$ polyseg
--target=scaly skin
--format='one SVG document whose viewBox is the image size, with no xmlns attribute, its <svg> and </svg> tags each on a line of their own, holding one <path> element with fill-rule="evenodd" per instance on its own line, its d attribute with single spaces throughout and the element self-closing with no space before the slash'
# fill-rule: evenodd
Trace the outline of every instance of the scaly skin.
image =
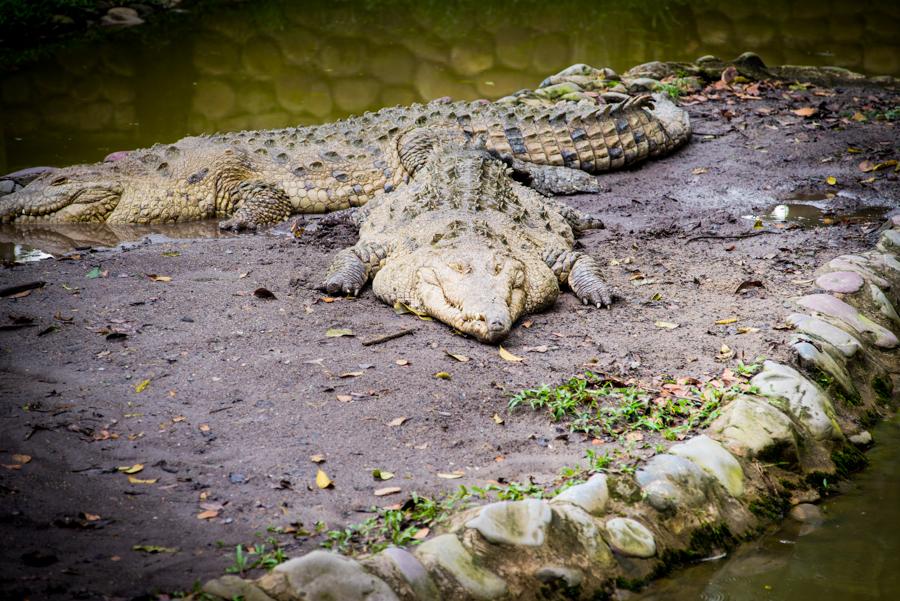
<svg viewBox="0 0 900 601">
<path fill-rule="evenodd" d="M 413 310 L 431 316 L 485 343 L 496 343 L 507 337 L 513 324 L 524 315 L 553 305 L 564 283 L 585 303 L 599 307 L 611 304 L 613 294 L 601 279 L 599 263 L 589 256 L 573 250 L 576 230 L 601 227 L 602 223 L 514 181 L 506 164 L 485 150 L 468 147 L 438 145 L 417 170 L 408 186 L 351 212 L 353 220 L 361 225 L 359 243 L 337 254 L 320 288 L 332 294 L 357 294 L 370 278 L 375 296 L 391 305 L 400 302 Z"/>
<path fill-rule="evenodd" d="M 584 99 L 540 106 L 471 102 L 440 102 L 391 108 L 321 126 L 220 134 L 185 138 L 175 143 L 130 152 L 123 160 L 62 168 L 45 173 L 18 192 L 0 198 L 0 223 L 58 222 L 127 223 L 147 224 L 180 222 L 217 217 L 227 229 L 242 230 L 277 223 L 294 213 L 319 213 L 359 206 L 402 185 L 436 142 L 480 138 L 489 152 L 504 159 L 539 191 L 565 193 L 597 190 L 597 182 L 589 175 L 623 167 L 669 153 L 691 137 L 686 113 L 662 98 L 654 103 L 646 96 L 603 106 Z"/>
</svg>

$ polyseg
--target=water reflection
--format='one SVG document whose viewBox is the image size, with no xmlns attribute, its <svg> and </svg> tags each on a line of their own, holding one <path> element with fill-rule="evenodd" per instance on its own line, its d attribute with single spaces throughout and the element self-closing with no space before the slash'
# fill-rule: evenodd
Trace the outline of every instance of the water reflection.
<svg viewBox="0 0 900 601">
<path fill-rule="evenodd" d="M 751 48 L 772 64 L 832 64 L 872 73 L 900 74 L 900 3 L 876 2 L 747 0 L 738 4 L 719 0 L 690 3 L 684 0 L 650 1 L 545 2 L 517 1 L 445 3 L 434 0 L 373 0 L 366 2 L 268 0 L 205 8 L 158 23 L 118 32 L 107 41 L 66 48 L 55 57 L 1 78 L 0 112 L 3 116 L 0 172 L 38 164 L 63 164 L 99 160 L 108 152 L 174 140 L 190 133 L 266 128 L 321 122 L 383 106 L 448 96 L 458 99 L 495 98 L 524 87 L 533 87 L 549 74 L 577 61 L 622 69 L 647 60 L 691 60 L 707 52 L 729 58 Z"/>
<path fill-rule="evenodd" d="M 40 258 L 33 249 L 38 249 L 56 256 L 60 256 L 73 250 L 91 247 L 115 247 L 123 242 L 139 240 L 146 237 L 173 239 L 185 239 L 231 237 L 235 234 L 219 230 L 216 219 L 175 224 L 144 225 L 128 224 L 95 224 L 83 223 L 35 224 L 8 224 L 0 225 L 0 261 L 15 261 L 22 262 Z"/>
<path fill-rule="evenodd" d="M 820 601 L 834 599 L 849 601 L 900 599 L 900 482 L 900 464 L 895 460 L 900 454 L 900 418 L 878 426 L 874 433 L 879 443 L 869 454 L 871 463 L 868 469 L 855 477 L 848 490 L 823 505 L 827 520 L 823 526 L 805 535 L 797 524 L 788 522 L 783 529 L 754 543 L 742 547 L 726 561 L 704 564 L 676 573 L 670 578 L 653 585 L 643 593 L 628 598 L 634 601 L 693 601 L 697 599 L 724 601 Z"/>
</svg>

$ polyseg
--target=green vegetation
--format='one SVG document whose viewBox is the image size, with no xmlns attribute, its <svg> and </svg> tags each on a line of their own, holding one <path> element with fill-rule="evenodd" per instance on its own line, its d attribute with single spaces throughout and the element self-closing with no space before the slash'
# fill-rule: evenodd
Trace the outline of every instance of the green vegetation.
<svg viewBox="0 0 900 601">
<path fill-rule="evenodd" d="M 582 432 L 597 438 L 617 439 L 628 432 L 639 430 L 661 433 L 667 440 L 675 440 L 692 430 L 706 426 L 718 416 L 723 397 L 728 392 L 744 392 L 744 388 L 737 386 L 726 388 L 709 383 L 701 387 L 697 385 L 681 385 L 671 382 L 659 392 L 633 386 L 621 386 L 589 371 L 553 388 L 546 385 L 520 392 L 509 401 L 510 411 L 525 403 L 535 410 L 547 410 L 554 422 L 567 421 L 571 432 Z"/>
<path fill-rule="evenodd" d="M 256 544 L 245 550 L 243 545 L 239 544 L 235 547 L 234 563 L 226 569 L 226 573 L 244 576 L 248 571 L 259 568 L 269 570 L 286 561 L 287 557 L 275 538 L 271 537 L 266 539 L 266 543 L 272 547 L 270 551 L 265 544 Z"/>
</svg>

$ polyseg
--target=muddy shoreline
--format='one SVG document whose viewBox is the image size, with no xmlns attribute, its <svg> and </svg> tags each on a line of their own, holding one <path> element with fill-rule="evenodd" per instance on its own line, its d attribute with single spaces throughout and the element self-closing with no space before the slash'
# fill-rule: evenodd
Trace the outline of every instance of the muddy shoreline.
<svg viewBox="0 0 900 601">
<path fill-rule="evenodd" d="M 334 252 L 355 242 L 350 227 L 308 227 L 298 239 L 277 235 L 129 244 L 122 250 L 81 250 L 73 258 L 6 267 L 0 274 L 4 287 L 39 280 L 48 284 L 21 297 L 0 299 L 0 326 L 30 318 L 31 325 L 0 330 L 0 454 L 32 457 L 17 469 L 0 468 L 0 533 L 17 544 L 3 547 L 0 586 L 5 595 L 36 598 L 133 598 L 140 592 L 172 592 L 219 575 L 233 563 L 235 545 L 262 541 L 269 529 L 297 524 L 312 532 L 319 521 L 331 529 L 362 520 L 371 506 L 402 502 L 412 491 L 429 495 L 497 480 L 551 482 L 563 466 L 577 464 L 592 441 L 568 434 L 539 413 L 505 411 L 510 396 L 522 388 L 557 383 L 584 369 L 651 384 L 668 375 L 710 379 L 739 360 L 784 359 L 787 331 L 778 329 L 785 299 L 812 291 L 812 271 L 828 259 L 873 246 L 884 212 L 848 220 L 870 206 L 898 207 L 900 187 L 893 169 L 863 173 L 861 161 L 881 162 L 898 154 L 896 123 L 851 118 L 867 106 L 897 106 L 898 95 L 879 89 L 772 89 L 749 101 L 726 92 L 688 106 L 697 134 L 690 145 L 670 158 L 604 177 L 605 192 L 564 199 L 603 218 L 608 228 L 583 236 L 582 247 L 608 264 L 607 276 L 626 299 L 608 311 L 584 309 L 570 293 L 562 296 L 554 308 L 518 326 L 503 347 L 526 360 L 506 363 L 494 348 L 454 335 L 442 324 L 396 314 L 366 291 L 359 299 L 324 300 L 314 288 Z M 805 193 L 819 199 L 827 214 L 811 224 L 754 219 Z M 318 547 L 322 535 L 277 535 L 289 556 Z M 395 472 L 400 494 L 375 498 L 374 468 Z M 414 334 L 367 348 L 361 341 L 409 328 Z M 649 436 L 632 450 L 635 457 L 649 457 L 661 440 Z M 319 466 L 334 480 L 335 488 L 320 491 L 313 481 Z M 216 518 L 198 519 L 205 502 L 222 506 Z M 326 337 L 329 328 L 351 329 L 354 337 Z M 820 110 L 815 119 L 791 112 L 811 105 Z M 178 550 L 156 553 L 134 550 L 135 544 Z M 132 480 L 116 468 L 143 465 Z M 277 298 L 265 301 L 252 293 L 262 286 Z M 436 476 L 459 469 L 464 476 L 451 481 Z M 721 361 L 723 344 L 735 354 Z M 460 363 L 447 352 L 470 358 Z"/>
</svg>

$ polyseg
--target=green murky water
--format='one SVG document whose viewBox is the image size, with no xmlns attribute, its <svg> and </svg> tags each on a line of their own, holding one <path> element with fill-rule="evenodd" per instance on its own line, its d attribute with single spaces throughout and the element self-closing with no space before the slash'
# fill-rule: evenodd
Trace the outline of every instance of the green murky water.
<svg viewBox="0 0 900 601">
<path fill-rule="evenodd" d="M 806 533 L 798 524 L 789 522 L 779 531 L 740 548 L 731 556 L 721 560 L 706 562 L 679 572 L 629 599 L 636 601 L 832 601 L 886 601 L 900 599 L 900 465 L 900 417 L 878 426 L 873 432 L 878 443 L 869 453 L 871 466 L 848 483 L 845 492 L 821 504 L 828 521 L 817 529 Z"/>
<path fill-rule="evenodd" d="M 496 98 L 524 87 L 533 87 L 548 75 L 578 61 L 622 70 L 648 60 L 692 60 L 707 53 L 730 59 L 746 50 L 755 50 L 770 64 L 832 64 L 870 73 L 900 75 L 900 2 L 847 2 L 843 0 L 703 0 L 595 0 L 590 2 L 517 0 L 441 2 L 434 0 L 305 1 L 263 0 L 194 9 L 108 36 L 106 41 L 70 45 L 41 62 L 0 77 L 0 173 L 40 164 L 58 165 L 100 160 L 109 152 L 175 140 L 188 134 L 316 123 L 384 106 L 449 96 L 459 99 Z"/>
</svg>

